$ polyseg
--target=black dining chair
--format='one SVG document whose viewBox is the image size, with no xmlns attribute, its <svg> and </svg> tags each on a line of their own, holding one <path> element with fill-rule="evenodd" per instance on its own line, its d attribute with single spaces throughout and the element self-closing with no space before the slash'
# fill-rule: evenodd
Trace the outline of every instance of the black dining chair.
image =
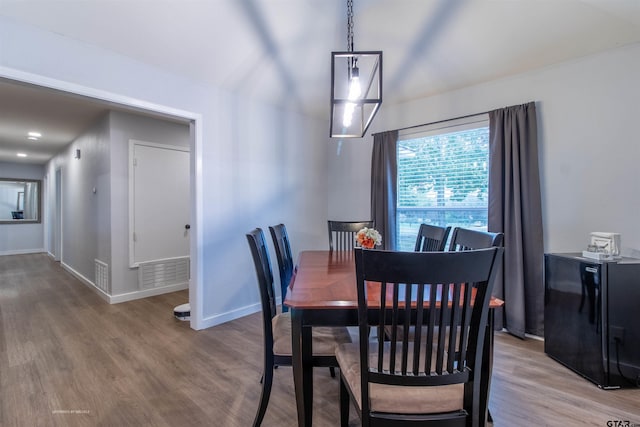
<svg viewBox="0 0 640 427">
<path fill-rule="evenodd" d="M 418 233 L 416 240 L 414 251 L 420 251 L 424 252 L 429 251 L 442 251 L 445 249 L 451 228 L 450 226 L 445 227 L 426 224 L 421 224 Z"/>
<path fill-rule="evenodd" d="M 479 249 L 491 247 L 499 247 L 503 245 L 504 234 L 501 232 L 492 232 L 457 227 L 453 229 L 449 250 L 450 251 L 457 251 L 473 249 Z"/>
<path fill-rule="evenodd" d="M 285 297 L 294 272 L 294 262 L 291 251 L 290 242 L 285 225 L 283 224 L 279 224 L 274 226 L 269 226 L 269 230 L 273 241 L 274 246 L 279 269 L 281 291 L 282 311 L 287 313 L 288 307 L 284 305 Z"/>
<path fill-rule="evenodd" d="M 273 284 L 273 276 L 266 242 L 262 229 L 257 228 L 246 234 L 254 263 L 261 299 L 264 348 L 264 371 L 262 379 L 262 391 L 259 406 L 253 423 L 254 427 L 260 426 L 265 415 L 269 400 L 273 379 L 273 371 L 278 366 L 292 366 L 292 345 L 290 312 L 277 314 L 276 299 Z M 331 328 L 317 327 L 312 329 L 312 344 L 313 354 L 312 358 L 314 366 L 334 368 L 338 366 L 335 354 L 335 350 L 339 344 L 352 342 L 347 328 Z"/>
<path fill-rule="evenodd" d="M 328 222 L 329 244 L 330 251 L 351 251 L 355 246 L 355 235 L 363 228 L 374 228 L 374 221 L 337 221 L 329 220 Z"/>
<path fill-rule="evenodd" d="M 431 225 L 424 223 L 420 225 L 415 245 L 414 251 L 418 252 L 441 251 L 445 249 L 451 228 L 450 226 L 444 227 Z M 392 332 L 392 326 L 385 326 L 385 333 L 389 336 Z M 410 337 L 413 336 L 414 328 L 410 327 Z M 398 333 L 402 335 L 402 326 L 399 326 Z"/>
<path fill-rule="evenodd" d="M 503 247 L 504 233 L 500 232 L 492 232 L 456 227 L 452 233 L 449 249 L 449 251 L 462 251 L 495 247 Z M 492 422 L 492 417 L 490 413 L 488 415 L 488 419 Z"/>
<path fill-rule="evenodd" d="M 340 345 L 336 353 L 341 377 L 340 402 L 341 427 L 348 427 L 350 400 L 356 408 L 363 426 L 477 426 L 481 418 L 479 401 L 481 397 L 481 371 L 485 330 L 488 321 L 491 292 L 502 248 L 455 252 L 402 252 L 360 249 L 355 250 L 358 304 L 359 343 Z M 403 338 L 394 333 L 386 339 L 382 330 L 388 325 L 407 332 Z M 408 332 L 410 326 L 416 328 L 415 339 L 409 339 Z M 369 328 L 377 330 L 377 337 L 369 339 Z M 413 301 L 410 309 L 405 301 Z"/>
</svg>

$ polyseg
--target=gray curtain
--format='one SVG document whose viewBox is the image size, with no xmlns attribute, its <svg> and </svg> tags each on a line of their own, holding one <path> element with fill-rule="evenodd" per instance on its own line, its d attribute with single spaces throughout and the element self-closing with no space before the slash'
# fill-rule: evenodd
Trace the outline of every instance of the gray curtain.
<svg viewBox="0 0 640 427">
<path fill-rule="evenodd" d="M 372 154 L 371 177 L 371 213 L 376 229 L 382 234 L 382 247 L 389 250 L 395 249 L 396 235 L 396 212 L 397 190 L 397 158 L 396 145 L 398 138 L 398 130 L 393 130 L 372 135 L 374 139 Z"/>
<path fill-rule="evenodd" d="M 543 248 L 540 184 L 538 162 L 536 104 L 531 103 L 490 111 L 490 134 L 488 230 L 504 232 L 504 258 L 503 283 L 494 290 L 494 294 L 505 301 L 503 316 L 496 316 L 496 325 L 505 327 L 512 334 L 522 338 L 527 333 L 542 336 L 544 328 Z"/>
</svg>

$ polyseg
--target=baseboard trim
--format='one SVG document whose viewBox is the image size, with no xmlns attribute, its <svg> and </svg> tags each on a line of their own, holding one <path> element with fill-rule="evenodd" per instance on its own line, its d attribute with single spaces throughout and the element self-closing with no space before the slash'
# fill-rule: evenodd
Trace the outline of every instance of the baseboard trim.
<svg viewBox="0 0 640 427">
<path fill-rule="evenodd" d="M 112 304 L 120 303 L 144 298 L 182 290 L 188 289 L 189 285 L 188 281 L 183 283 L 173 285 L 155 288 L 110 296 L 108 301 Z"/>
<path fill-rule="evenodd" d="M 202 329 L 204 329 L 215 326 L 240 318 L 261 311 L 261 304 L 257 303 L 226 312 L 217 314 L 212 316 L 203 318 L 202 323 Z"/>
<path fill-rule="evenodd" d="M 67 264 L 61 261 L 60 264 L 64 269 L 88 287 L 99 295 L 105 301 L 110 303 L 110 296 L 106 293 L 100 289 L 90 280 Z"/>
<path fill-rule="evenodd" d="M 540 341 L 544 341 L 544 337 L 542 336 L 535 335 L 533 334 L 525 333 L 525 338 L 533 339 L 536 340 Z M 508 329 L 504 328 L 503 327 L 500 331 L 500 332 L 509 333 Z"/>
<path fill-rule="evenodd" d="M 540 341 L 544 341 L 544 337 L 539 336 L 537 335 L 529 334 L 525 334 L 525 337 L 528 338 Z"/>
<path fill-rule="evenodd" d="M 130 301 L 177 291 L 188 289 L 188 282 L 157 288 L 115 295 L 109 295 L 99 288 L 90 280 L 65 263 L 61 262 L 61 266 L 67 271 L 100 296 L 104 300 L 110 304 L 115 304 Z"/>
<path fill-rule="evenodd" d="M 199 329 L 204 329 L 222 324 L 261 311 L 261 303 L 257 303 L 226 312 L 207 317 L 202 320 L 201 328 Z M 281 304 L 281 298 L 277 296 L 276 301 L 277 305 Z"/>
<path fill-rule="evenodd" d="M 35 249 L 30 249 L 16 250 L 4 251 L 0 252 L 0 256 L 11 255 L 33 254 L 46 252 L 44 248 L 39 248 Z"/>
</svg>

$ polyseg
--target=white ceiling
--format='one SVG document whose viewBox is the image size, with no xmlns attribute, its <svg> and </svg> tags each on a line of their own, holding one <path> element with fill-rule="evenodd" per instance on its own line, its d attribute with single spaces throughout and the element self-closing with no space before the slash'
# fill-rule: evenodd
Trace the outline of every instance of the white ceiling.
<svg viewBox="0 0 640 427">
<path fill-rule="evenodd" d="M 0 15 L 119 53 L 184 76 L 272 102 L 292 103 L 308 114 L 329 120 L 330 51 L 346 50 L 346 0 L 1 0 Z M 384 105 L 434 95 L 640 41 L 640 0 L 354 0 L 354 32 L 355 50 L 382 50 L 384 54 Z M 87 126 L 85 120 L 94 118 L 98 111 L 81 107 L 77 98 L 64 105 L 41 99 L 30 103 L 28 97 L 39 93 L 33 89 L 19 96 L 27 105 L 20 111 L 16 105 L 15 91 L 29 89 L 0 83 L 0 162 L 3 158 L 3 148 L 11 141 L 23 143 L 26 130 L 7 125 L 6 116 L 15 126 L 38 125 L 41 115 L 55 106 L 55 114 L 70 114 L 49 118 L 67 129 L 48 123 L 44 133 L 62 144 Z M 4 90 L 11 90 L 14 97 L 5 97 Z"/>
</svg>

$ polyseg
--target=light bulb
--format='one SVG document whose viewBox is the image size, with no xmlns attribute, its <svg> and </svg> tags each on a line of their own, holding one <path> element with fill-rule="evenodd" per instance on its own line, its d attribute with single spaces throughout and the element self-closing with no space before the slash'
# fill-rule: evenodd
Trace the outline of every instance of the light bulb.
<svg viewBox="0 0 640 427">
<path fill-rule="evenodd" d="M 351 126 L 352 121 L 352 117 L 355 109 L 355 104 L 353 103 L 346 103 L 343 118 L 343 127 L 347 127 Z"/>
<path fill-rule="evenodd" d="M 358 75 L 356 74 L 351 78 L 350 83 L 348 98 L 350 100 L 354 100 L 360 97 L 361 93 L 361 87 Z"/>
<path fill-rule="evenodd" d="M 355 100 L 359 98 L 362 92 L 360 83 L 359 78 L 359 70 L 357 66 L 354 66 L 351 70 L 350 74 L 348 100 Z M 351 126 L 353 113 L 354 113 L 356 105 L 355 103 L 346 103 L 344 112 L 343 121 L 343 126 L 347 127 Z"/>
</svg>

